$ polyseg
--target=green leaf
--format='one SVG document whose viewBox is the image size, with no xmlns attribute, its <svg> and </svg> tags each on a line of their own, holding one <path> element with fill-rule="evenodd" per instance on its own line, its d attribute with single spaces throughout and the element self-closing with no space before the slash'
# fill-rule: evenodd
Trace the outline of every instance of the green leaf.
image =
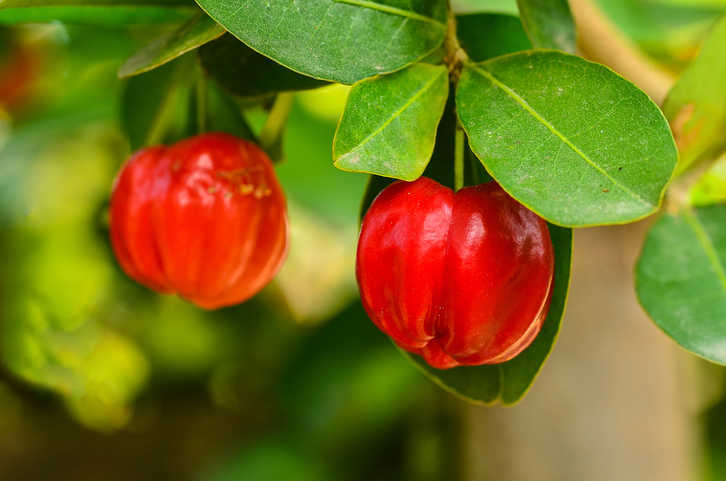
<svg viewBox="0 0 726 481">
<path fill-rule="evenodd" d="M 531 41 L 535 48 L 555 49 L 574 54 L 576 47 L 576 34 L 574 21 L 569 7 L 568 0 L 517 0 L 521 21 Z"/>
<path fill-rule="evenodd" d="M 652 214 L 659 208 L 665 188 L 676 165 L 677 151 L 667 123 L 657 106 L 638 88 L 606 67 L 571 55 L 554 51 L 529 51 L 497 58 L 483 63 L 465 65 L 456 96 L 458 113 L 472 149 L 490 173 L 512 196 L 552 223 L 573 227 L 630 222 Z"/>
<path fill-rule="evenodd" d="M 480 0 L 452 0 L 453 9 L 457 12 L 466 13 L 476 13 L 481 12 L 503 14 L 517 16 L 518 14 L 518 9 L 517 0 L 488 0 L 484 1 Z"/>
<path fill-rule="evenodd" d="M 333 143 L 333 157 L 336 167 L 346 171 L 363 172 L 410 181 L 417 179 L 423 172 L 433 152 L 437 126 L 443 113 L 448 93 L 448 72 L 446 67 L 426 64 L 414 64 L 396 73 L 367 79 L 355 84 L 349 94 L 348 101 Z"/>
<path fill-rule="evenodd" d="M 714 205 L 697 209 L 687 208 L 677 213 L 665 213 L 650 228 L 636 267 L 636 289 L 640 302 L 655 324 L 684 348 L 704 358 L 717 363 L 726 364 L 726 264 L 726 205 Z"/>
<path fill-rule="evenodd" d="M 680 162 L 676 173 L 682 172 L 702 158 L 715 157 L 726 148 L 726 89 L 724 85 L 726 75 L 726 15 L 713 27 L 696 60 L 683 74 L 670 91 L 663 105 L 663 110 L 671 125 L 680 153 Z"/>
<path fill-rule="evenodd" d="M 131 24 L 153 23 L 185 20 L 197 9 L 191 0 L 46 0 L 3 0 L 0 4 L 0 24 L 60 21 L 71 24 L 103 26 L 125 26 Z"/>
<path fill-rule="evenodd" d="M 496 365 L 464 366 L 446 370 L 433 369 L 419 356 L 402 351 L 417 367 L 441 387 L 470 402 L 485 404 L 492 404 L 498 401 L 506 406 L 515 404 L 526 394 L 541 370 L 550 353 L 560 331 L 561 321 L 564 314 L 569 288 L 572 246 L 572 230 L 549 224 L 550 233 L 555 252 L 555 283 L 552 300 L 547 317 L 539 334 L 529 347 L 512 360 Z"/>
<path fill-rule="evenodd" d="M 436 134 L 436 139 L 433 153 L 423 175 L 436 181 L 452 189 L 454 188 L 454 146 L 456 123 L 456 118 L 454 96 L 450 92 Z M 368 180 L 361 205 L 360 212 L 360 219 L 362 220 L 375 198 L 384 188 L 393 183 L 395 179 L 375 175 L 371 175 Z M 470 182 L 466 185 L 473 185 L 475 182 Z"/>
<path fill-rule="evenodd" d="M 369 0 L 307 0 L 303 2 L 291 2 L 284 0 L 196 0 L 202 8 L 229 31 L 253 49 L 293 70 L 316 78 L 348 84 L 376 75 L 396 71 L 426 56 L 443 42 L 446 18 L 446 3 L 442 0 L 380 0 L 376 2 Z"/>
<path fill-rule="evenodd" d="M 692 206 L 703 206 L 718 203 L 726 203 L 726 153 L 713 163 L 705 174 L 689 189 L 688 200 Z"/>
<path fill-rule="evenodd" d="M 515 16 L 495 14 L 471 14 L 457 16 L 457 35 L 462 46 L 473 61 L 478 62 L 485 61 L 500 56 L 519 51 L 531 49 L 532 45 L 529 40 L 520 20 Z"/>
<path fill-rule="evenodd" d="M 131 76 L 151 70 L 164 64 L 183 54 L 215 39 L 222 35 L 225 31 L 221 26 L 205 14 L 200 12 L 176 31 L 163 36 L 144 47 L 124 62 L 118 72 L 119 78 Z"/>
<path fill-rule="evenodd" d="M 313 89 L 328 85 L 328 83 L 307 76 L 301 75 L 275 62 L 251 49 L 231 35 L 225 35 L 220 38 L 202 46 L 198 51 L 201 64 L 206 73 L 217 81 L 225 90 L 234 95 L 246 97 L 254 97 L 281 92 Z"/>
<path fill-rule="evenodd" d="M 117 7 L 137 7 L 150 6 L 173 7 L 194 7 L 193 0 L 4 0 L 0 2 L 0 9 L 9 8 L 26 8 L 65 7 L 72 6 L 97 8 L 106 6 Z"/>
<path fill-rule="evenodd" d="M 206 122 L 207 130 L 213 132 L 224 132 L 255 142 L 255 136 L 243 116 L 241 110 L 232 98 L 227 95 L 223 90 L 214 83 L 210 81 L 208 88 L 206 104 L 207 117 Z"/>
<path fill-rule="evenodd" d="M 131 149 L 136 150 L 140 148 L 161 143 L 168 144 L 179 140 L 186 135 L 186 128 L 189 117 L 189 100 L 191 93 L 192 74 L 190 76 L 192 57 L 182 57 L 149 72 L 130 78 L 123 95 L 122 104 L 122 121 L 130 142 Z"/>
</svg>

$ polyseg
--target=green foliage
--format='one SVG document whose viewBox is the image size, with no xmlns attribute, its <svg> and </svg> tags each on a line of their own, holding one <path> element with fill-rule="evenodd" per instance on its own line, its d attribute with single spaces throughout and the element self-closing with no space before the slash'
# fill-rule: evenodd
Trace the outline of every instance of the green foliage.
<svg viewBox="0 0 726 481">
<path fill-rule="evenodd" d="M 158 67 L 189 51 L 215 39 L 225 33 L 224 29 L 206 15 L 200 12 L 174 32 L 161 37 L 141 49 L 123 63 L 117 75 L 121 78 L 139 74 Z"/>
<path fill-rule="evenodd" d="M 710 28 L 719 15 L 726 12 L 726 4 L 721 0 L 657 0 L 653 1 L 633 0 L 598 0 L 597 4 L 627 37 L 633 40 L 641 48 L 676 72 L 682 71 L 692 59 L 694 51 L 702 43 L 705 31 Z"/>
<path fill-rule="evenodd" d="M 330 117 L 323 111 L 317 109 L 320 105 L 330 101 L 329 89 L 322 89 L 318 91 L 310 91 L 297 96 L 290 112 L 288 127 L 285 132 L 286 161 L 277 167 L 278 177 L 285 187 L 289 197 L 331 222 L 355 226 L 357 221 L 356 216 L 361 198 L 365 187 L 366 176 L 361 174 L 350 174 L 331 167 L 331 147 L 336 127 L 336 123 L 343 105 Z"/>
<path fill-rule="evenodd" d="M 650 229 L 636 268 L 636 288 L 640 302 L 657 325 L 683 347 L 711 361 L 726 365 L 726 326 L 723 321 L 726 314 L 726 205 L 714 205 L 696 209 L 685 207 L 675 214 L 664 213 Z"/>
<path fill-rule="evenodd" d="M 366 0 L 311 0 L 303 4 L 275 1 L 247 2 L 240 0 L 198 0 L 199 5 L 214 19 L 251 48 L 293 70 L 316 78 L 349 84 L 376 75 L 395 71 L 426 56 L 443 42 L 446 22 L 446 6 L 443 0 L 418 0 L 407 2 L 395 0 L 378 3 Z"/>
<path fill-rule="evenodd" d="M 684 73 L 670 91 L 663 105 L 663 110 L 671 125 L 680 153 L 679 174 L 701 159 L 716 156 L 726 148 L 726 90 L 723 86 L 726 78 L 726 16 L 714 25 L 698 57 Z"/>
<path fill-rule="evenodd" d="M 0 4 L 0 24 L 15 24 L 19 23 L 60 21 L 72 24 L 102 26 L 108 27 L 150 23 L 168 22 L 186 19 L 195 11 L 194 4 L 189 0 L 124 0 L 120 1 L 108 0 L 53 0 L 47 1 L 25 0 L 3 0 Z"/>
<path fill-rule="evenodd" d="M 362 443 L 366 443 L 376 438 L 376 433 L 389 428 L 401 414 L 415 402 L 416 391 L 423 379 L 398 353 L 370 321 L 358 300 L 309 338 L 291 362 L 289 371 L 284 375 L 282 387 L 286 408 L 302 429 L 311 433 L 314 439 L 307 447 L 314 452 L 342 461 Z M 354 429 L 358 429 L 358 436 L 349 439 L 344 435 Z M 362 418 L 366 422 L 361 426 Z"/>
<path fill-rule="evenodd" d="M 576 46 L 576 38 L 575 26 L 567 0 L 517 0 L 520 17 L 530 39 L 535 48 L 550 49 L 557 49 L 574 55 Z"/>
<path fill-rule="evenodd" d="M 243 479 L 253 479 L 257 481 L 276 481 L 282 479 L 292 481 L 327 481 L 333 479 L 325 471 L 321 463 L 311 459 L 303 450 L 288 442 L 265 441 L 241 450 L 214 470 L 202 477 L 200 481 L 233 481 Z"/>
<path fill-rule="evenodd" d="M 123 95 L 122 114 L 123 123 L 130 141 L 132 150 L 161 143 L 169 143 L 177 141 L 184 137 L 190 117 L 188 100 L 192 87 L 192 82 L 190 57 L 184 57 L 147 73 L 133 77 L 129 80 Z"/>
<path fill-rule="evenodd" d="M 487 62 L 465 66 L 457 92 L 457 110 L 472 149 L 495 179 L 515 198 L 552 223 L 573 227 L 630 222 L 651 214 L 657 210 L 677 160 L 676 148 L 664 117 L 655 104 L 639 89 L 607 68 L 564 53 L 549 51 L 534 51 L 500 57 Z"/>
<path fill-rule="evenodd" d="M 31 213 L 24 219 L 15 221 L 14 228 L 4 234 L 3 265 L 12 268 L 12 283 L 3 290 L 8 299 L 2 306 L 2 355 L 4 363 L 12 373 L 30 384 L 57 393 L 72 415 L 83 425 L 103 431 L 114 431 L 124 426 L 131 417 L 133 401 L 145 385 L 149 375 L 149 363 L 135 340 L 106 324 L 112 303 L 116 302 L 112 294 L 115 280 L 115 271 L 110 263 L 109 252 L 97 237 L 94 226 L 97 205 L 105 196 L 112 178 L 114 159 L 105 146 L 110 140 L 107 132 L 86 129 L 75 137 L 52 141 L 22 168 L 10 173 L 16 183 L 25 184 L 31 179 L 36 188 L 19 193 Z"/>
<path fill-rule="evenodd" d="M 436 129 L 442 115 L 448 94 L 448 75 L 445 67 L 425 64 L 414 64 L 398 72 L 361 81 L 353 86 L 333 143 L 333 157 L 336 167 L 349 171 L 370 173 L 411 181 L 417 179 L 423 172 L 433 152 Z"/>
<path fill-rule="evenodd" d="M 231 94 L 246 97 L 254 97 L 288 91 L 296 91 L 316 88 L 327 85 L 327 83 L 295 72 L 254 51 L 231 35 L 224 35 L 223 37 L 202 47 L 199 51 L 199 58 L 203 69 Z"/>
<path fill-rule="evenodd" d="M 462 46 L 473 61 L 480 62 L 518 51 L 531 49 L 532 45 L 518 17 L 498 14 L 470 14 L 457 16 L 457 35 Z"/>
<path fill-rule="evenodd" d="M 688 196 L 690 204 L 694 206 L 701 206 L 710 205 L 716 203 L 726 203 L 726 155 L 722 155 L 719 159 L 715 161 L 705 173 L 690 188 Z"/>
</svg>

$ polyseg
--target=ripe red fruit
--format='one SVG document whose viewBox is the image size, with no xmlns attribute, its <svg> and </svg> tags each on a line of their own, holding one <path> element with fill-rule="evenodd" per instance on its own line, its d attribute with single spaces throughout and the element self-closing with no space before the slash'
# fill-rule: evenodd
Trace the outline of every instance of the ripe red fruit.
<svg viewBox="0 0 726 481">
<path fill-rule="evenodd" d="M 358 245 L 356 274 L 363 304 L 372 321 L 404 350 L 421 355 L 432 367 L 443 369 L 464 365 L 497 364 L 513 358 L 531 343 L 539 331 L 549 309 L 554 273 L 554 254 L 546 222 L 513 199 L 494 182 L 461 189 L 456 193 L 431 179 L 421 178 L 414 182 L 396 182 L 382 191 L 372 204 L 363 221 Z"/>
<path fill-rule="evenodd" d="M 35 84 L 41 72 L 43 52 L 32 46 L 14 39 L 9 39 L 9 49 L 6 53 L 0 56 L 0 108 L 9 112 L 17 112 L 25 108 L 31 99 L 36 88 Z"/>
<path fill-rule="evenodd" d="M 205 308 L 212 309 L 242 302 L 255 294 L 271 281 L 282 265 L 287 252 L 288 232 L 286 201 L 269 159 L 256 144 L 222 133 L 208 133 L 184 140 L 170 147 L 157 146 L 137 151 L 126 163 L 116 179 L 110 206 L 110 230 L 113 249 L 121 266 L 128 275 L 140 283 L 162 293 L 175 293 Z"/>
</svg>

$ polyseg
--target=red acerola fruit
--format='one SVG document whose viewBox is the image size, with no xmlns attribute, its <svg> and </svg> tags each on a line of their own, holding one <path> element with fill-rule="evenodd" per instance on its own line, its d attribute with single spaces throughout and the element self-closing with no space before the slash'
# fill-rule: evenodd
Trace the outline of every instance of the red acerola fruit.
<svg viewBox="0 0 726 481">
<path fill-rule="evenodd" d="M 0 56 L 0 108 L 13 113 L 23 110 L 32 99 L 37 81 L 42 72 L 43 52 L 38 48 L 26 43 L 22 43 L 17 40 L 9 39 L 9 51 L 5 54 Z"/>
<path fill-rule="evenodd" d="M 121 266 L 128 275 L 140 283 L 162 293 L 175 293 L 208 310 L 242 302 L 255 294 L 271 281 L 281 267 L 288 249 L 288 228 L 286 200 L 275 175 L 272 163 L 262 150 L 253 143 L 222 133 L 206 133 L 182 141 L 169 147 L 157 146 L 138 151 L 124 165 L 115 182 L 110 204 L 110 232 L 113 249 Z"/>
<path fill-rule="evenodd" d="M 362 223 L 357 254 L 356 274 L 363 305 L 375 324 L 405 350 L 422 356 L 433 368 L 445 369 L 463 365 L 497 364 L 512 359 L 535 339 L 548 312 L 554 276 L 554 254 L 546 222 L 512 198 L 494 182 L 462 189 L 456 192 L 430 179 L 422 178 L 414 182 L 397 182 L 384 189 L 373 202 Z"/>
</svg>

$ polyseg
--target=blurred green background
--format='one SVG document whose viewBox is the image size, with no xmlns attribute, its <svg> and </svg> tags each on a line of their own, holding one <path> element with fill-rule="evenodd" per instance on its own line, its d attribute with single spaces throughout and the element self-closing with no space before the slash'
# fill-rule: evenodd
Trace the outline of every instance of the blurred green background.
<svg viewBox="0 0 726 481">
<path fill-rule="evenodd" d="M 332 140 L 348 89 L 336 86 L 296 94 L 284 142 L 285 161 L 276 169 L 288 196 L 293 244 L 286 266 L 272 285 L 246 304 L 208 313 L 174 297 L 159 296 L 129 280 L 114 261 L 107 234 L 107 203 L 114 175 L 132 150 L 122 127 L 122 95 L 127 83 L 116 78 L 117 68 L 126 58 L 171 26 L 157 25 L 118 29 L 55 24 L 0 27 L 0 75 L 17 79 L 0 84 L 0 345 L 0 478 L 4 481 L 41 480 L 288 480 L 454 480 L 462 477 L 462 403 L 422 376 L 369 321 L 357 298 L 353 271 L 359 207 L 367 176 L 337 171 L 331 163 Z M 630 38 L 675 74 L 688 64 L 713 17 L 726 9 L 723 1 L 603 0 L 602 7 Z M 721 401 L 702 415 L 709 479 L 726 479 L 726 402 Z M 252 128 L 259 131 L 266 115 L 261 106 L 249 102 L 244 112 Z M 512 11 L 513 2 L 491 2 L 501 11 Z M 465 8 L 476 8 L 478 2 L 468 0 Z"/>
</svg>

